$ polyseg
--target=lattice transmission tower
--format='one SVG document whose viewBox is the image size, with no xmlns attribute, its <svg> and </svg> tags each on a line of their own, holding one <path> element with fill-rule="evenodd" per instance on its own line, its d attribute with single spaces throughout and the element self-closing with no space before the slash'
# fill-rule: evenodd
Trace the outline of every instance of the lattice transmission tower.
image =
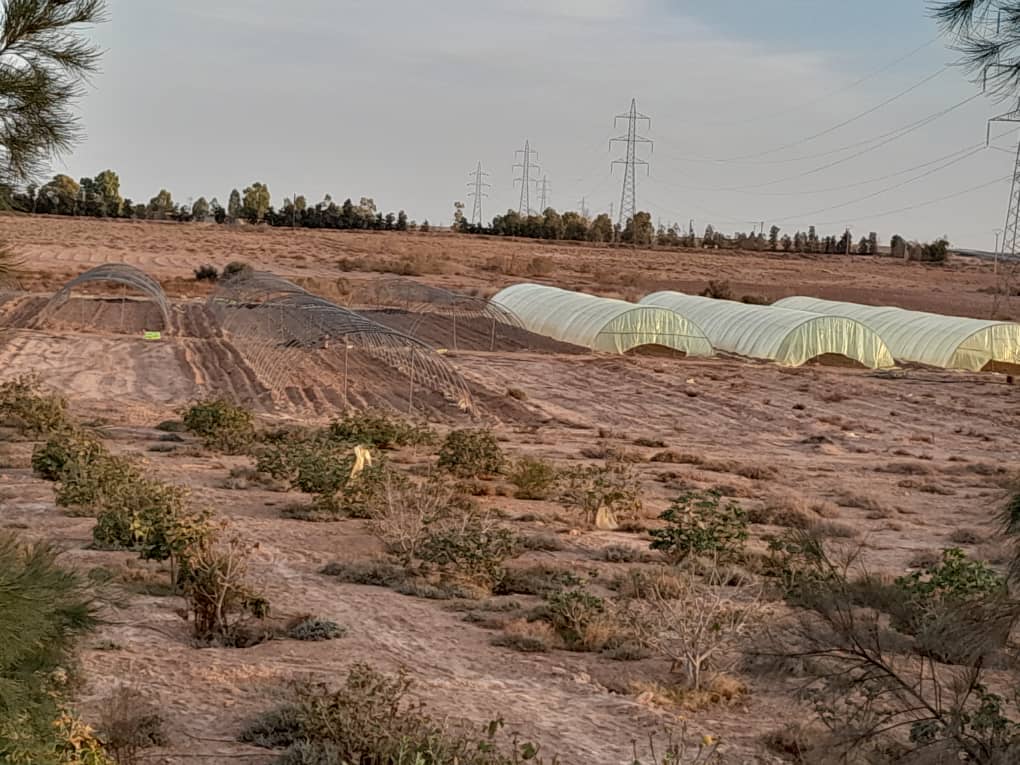
<svg viewBox="0 0 1020 765">
<path fill-rule="evenodd" d="M 542 215 L 548 207 L 549 182 L 547 176 L 544 175 L 538 187 L 539 197 L 540 202 L 538 211 Z"/>
<path fill-rule="evenodd" d="M 521 168 L 521 178 L 514 178 L 514 184 L 521 183 L 521 190 L 519 212 L 520 216 L 527 216 L 531 214 L 532 210 L 530 203 L 531 184 L 537 183 L 537 179 L 532 177 L 532 172 L 536 173 L 541 172 L 541 167 L 532 161 L 532 157 L 537 157 L 537 153 L 530 148 L 530 144 L 527 140 L 523 149 L 515 151 L 515 157 L 522 154 L 522 161 L 514 164 L 515 173 L 517 168 Z"/>
<path fill-rule="evenodd" d="M 628 128 L 626 135 L 610 140 L 610 150 L 614 142 L 626 142 L 626 156 L 622 159 L 615 160 L 610 164 L 613 170 L 617 164 L 625 165 L 621 202 L 618 222 L 622 230 L 628 220 L 632 218 L 637 211 L 636 178 L 636 169 L 639 164 L 645 166 L 647 173 L 649 163 L 637 157 L 637 149 L 639 144 L 653 145 L 653 141 L 637 133 L 638 122 L 645 121 L 651 126 L 651 120 L 648 116 L 638 113 L 636 106 L 636 100 L 632 99 L 630 110 L 627 114 L 617 115 L 614 121 L 614 128 L 621 119 L 627 120 Z"/>
<path fill-rule="evenodd" d="M 471 220 L 472 225 L 481 225 L 483 221 L 482 200 L 488 196 L 485 190 L 493 187 L 483 179 L 491 174 L 483 171 L 481 162 L 478 162 L 476 170 L 469 174 L 474 179 L 466 185 L 473 190 L 467 194 L 474 199 Z"/>
</svg>

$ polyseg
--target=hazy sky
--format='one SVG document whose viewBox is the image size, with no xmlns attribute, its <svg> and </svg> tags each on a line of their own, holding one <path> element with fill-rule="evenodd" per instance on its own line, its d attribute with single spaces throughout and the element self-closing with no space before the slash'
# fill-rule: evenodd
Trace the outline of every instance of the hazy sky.
<svg viewBox="0 0 1020 765">
<path fill-rule="evenodd" d="M 660 220 L 746 230 L 753 219 L 791 230 L 814 223 L 833 234 L 850 224 L 857 239 L 870 230 L 922 239 L 947 234 L 957 245 L 992 248 L 994 230 L 1004 221 L 1018 132 L 998 138 L 995 148 L 964 155 L 984 143 L 986 119 L 1013 107 L 980 97 L 896 140 L 894 131 L 954 106 L 977 93 L 940 39 L 861 84 L 856 83 L 937 37 L 922 0 L 488 0 L 219 0 L 110 0 L 111 20 L 94 33 L 108 53 L 81 110 L 88 138 L 55 170 L 80 177 L 111 167 L 120 173 L 124 195 L 146 201 L 164 186 L 181 202 L 202 195 L 225 202 L 230 190 L 260 179 L 269 184 L 275 205 L 296 191 L 310 199 L 372 196 L 382 210 L 405 208 L 411 218 L 450 223 L 454 200 L 466 201 L 468 174 L 480 159 L 493 185 L 484 218 L 518 205 L 519 189 L 513 186 L 514 151 L 529 140 L 550 183 L 550 205 L 574 210 L 584 195 L 592 212 L 620 203 L 621 170 L 610 173 L 610 160 L 623 155 L 612 120 L 636 98 L 639 110 L 652 117 L 650 174 L 638 176 L 638 204 Z M 910 93 L 841 128 L 824 132 L 914 86 Z M 818 169 L 875 146 L 885 134 L 888 144 L 823 170 Z M 952 195 L 958 196 L 895 214 L 891 213 Z"/>
</svg>

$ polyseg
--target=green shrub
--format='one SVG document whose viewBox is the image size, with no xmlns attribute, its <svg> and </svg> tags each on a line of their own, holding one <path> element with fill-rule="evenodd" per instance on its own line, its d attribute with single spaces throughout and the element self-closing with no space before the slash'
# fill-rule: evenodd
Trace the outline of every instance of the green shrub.
<svg viewBox="0 0 1020 765">
<path fill-rule="evenodd" d="M 342 637 L 346 634 L 346 629 L 331 620 L 310 617 L 306 617 L 296 621 L 290 626 L 287 632 L 288 637 L 295 640 L 316 642 L 336 639 Z"/>
<path fill-rule="evenodd" d="M 532 567 L 511 569 L 506 574 L 499 589 L 501 594 L 519 594 L 543 596 L 558 592 L 570 587 L 576 587 L 582 584 L 582 580 L 570 569 L 544 565 L 537 565 Z"/>
<path fill-rule="evenodd" d="M 679 562 L 691 555 L 711 554 L 721 559 L 738 555 L 748 537 L 746 512 L 737 504 L 732 502 L 722 503 L 720 493 L 688 492 L 675 499 L 667 510 L 659 518 L 667 524 L 666 528 L 651 530 L 651 549 L 662 551 L 674 562 Z"/>
<path fill-rule="evenodd" d="M 356 444 L 369 445 L 379 449 L 392 449 L 403 446 L 429 445 L 436 442 L 436 434 L 426 425 L 419 425 L 408 423 L 387 412 L 369 410 L 361 412 L 352 412 L 345 415 L 342 419 L 331 424 L 329 431 L 330 437 L 334 440 Z"/>
<path fill-rule="evenodd" d="M 391 588 L 404 581 L 408 577 L 405 568 L 386 561 L 363 561 L 347 563 L 334 562 L 326 565 L 320 572 L 324 575 L 336 577 L 339 581 L 356 584 Z"/>
<path fill-rule="evenodd" d="M 523 457 L 514 463 L 508 475 L 509 480 L 516 488 L 514 497 L 524 500 L 547 500 L 555 493 L 559 477 L 559 472 L 556 467 L 543 460 L 530 457 Z"/>
<path fill-rule="evenodd" d="M 44 435 L 69 428 L 70 424 L 67 419 L 67 401 L 60 396 L 42 392 L 41 379 L 33 374 L 16 378 L 0 385 L 0 418 L 9 419 L 24 433 Z"/>
<path fill-rule="evenodd" d="M 199 401 L 190 407 L 183 415 L 183 423 L 188 430 L 201 438 L 206 447 L 230 454 L 238 454 L 245 453 L 255 438 L 254 418 L 250 412 L 222 399 Z"/>
<path fill-rule="evenodd" d="M 454 430 L 446 436 L 439 453 L 439 467 L 461 478 L 484 478 L 499 474 L 503 469 L 504 457 L 494 435 L 488 430 Z"/>
<path fill-rule="evenodd" d="M 510 531 L 487 522 L 479 517 L 469 517 L 459 522 L 440 524 L 429 530 L 423 540 L 418 552 L 420 559 L 439 571 L 443 579 L 450 582 L 463 582 L 491 591 L 498 588 L 505 576 L 504 562 L 518 553 L 517 535 Z"/>
<path fill-rule="evenodd" d="M 958 610 L 958 607 L 970 603 L 976 605 L 1007 595 L 1006 579 L 982 562 L 968 558 L 964 551 L 958 548 L 944 549 L 940 561 L 919 571 L 897 578 L 893 584 L 906 596 L 905 606 L 900 613 L 894 613 L 894 626 L 910 634 L 916 634 L 940 618 L 942 612 L 946 610 Z"/>
<path fill-rule="evenodd" d="M 47 441 L 35 446 L 32 457 L 32 468 L 37 475 L 48 481 L 57 481 L 72 462 L 76 466 L 89 466 L 108 456 L 105 448 L 96 437 L 81 431 L 69 430 L 52 435 Z"/>
<path fill-rule="evenodd" d="M 346 763 L 389 765 L 509 765 L 536 758 L 539 748 L 531 744 L 520 745 L 515 739 L 507 740 L 499 735 L 503 724 L 495 721 L 478 733 L 438 722 L 427 713 L 423 705 L 408 697 L 413 685 L 404 672 L 389 677 L 364 664 L 356 664 L 351 669 L 343 685 L 333 692 L 324 685 L 306 685 L 297 689 L 293 702 L 272 710 L 249 724 L 239 736 L 241 741 L 257 746 L 285 750 L 279 762 L 285 765 L 342 765 Z"/>
<path fill-rule="evenodd" d="M 581 514 L 585 524 L 595 526 L 600 510 L 607 511 L 616 519 L 637 515 L 642 506 L 640 484 L 629 465 L 622 463 L 609 463 L 603 466 L 578 466 L 564 472 L 559 500 L 562 505 Z"/>
<path fill-rule="evenodd" d="M 135 464 L 124 458 L 113 456 L 104 451 L 99 453 L 82 452 L 83 459 L 64 462 L 55 489 L 55 502 L 59 507 L 79 508 L 79 513 L 95 515 L 102 509 L 116 503 L 121 498 L 131 493 L 134 483 L 143 479 L 141 471 Z"/>
<path fill-rule="evenodd" d="M 256 465 L 258 471 L 288 482 L 291 487 L 307 493 L 318 494 L 334 494 L 342 488 L 349 478 L 355 462 L 352 445 L 334 442 L 317 435 L 273 443 L 260 450 Z"/>
</svg>

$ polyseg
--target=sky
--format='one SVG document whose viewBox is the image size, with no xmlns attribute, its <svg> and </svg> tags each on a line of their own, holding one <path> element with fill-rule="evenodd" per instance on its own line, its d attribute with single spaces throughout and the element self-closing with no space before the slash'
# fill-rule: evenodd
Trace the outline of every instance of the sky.
<svg viewBox="0 0 1020 765">
<path fill-rule="evenodd" d="M 144 202 L 166 187 L 179 203 L 203 196 L 225 202 L 231 190 L 258 180 L 269 184 L 275 206 L 296 193 L 310 200 L 372 197 L 383 211 L 404 209 L 412 219 L 449 224 L 457 200 L 472 210 L 468 176 L 480 161 L 492 186 L 483 202 L 484 219 L 520 205 L 520 186 L 514 184 L 515 151 L 528 141 L 549 184 L 547 203 L 559 209 L 619 210 L 621 199 L 623 145 L 608 140 L 626 133 L 626 122 L 613 123 L 636 100 L 638 110 L 652 118 L 639 131 L 655 143 L 638 151 L 650 163 L 637 174 L 637 203 L 657 221 L 743 232 L 763 221 L 791 233 L 813 224 L 834 235 L 849 225 L 856 239 L 875 230 L 884 242 L 894 233 L 922 241 L 945 235 L 958 246 L 991 249 L 1006 216 L 1019 125 L 994 125 L 992 148 L 984 149 L 987 119 L 1015 107 L 980 94 L 927 14 L 924 0 L 653 0 L 304 0 L 297 4 L 254 0 L 109 0 L 109 21 L 89 32 L 105 50 L 102 67 L 79 106 L 85 138 L 52 169 L 82 178 L 110 167 L 120 174 L 123 195 Z"/>
</svg>

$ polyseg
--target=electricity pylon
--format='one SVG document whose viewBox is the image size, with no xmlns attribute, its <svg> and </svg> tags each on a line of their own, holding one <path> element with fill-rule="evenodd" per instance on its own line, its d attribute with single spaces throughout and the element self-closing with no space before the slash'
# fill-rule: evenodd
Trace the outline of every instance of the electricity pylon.
<svg viewBox="0 0 1020 765">
<path fill-rule="evenodd" d="M 627 114 L 619 115 L 614 119 L 614 127 L 622 119 L 628 120 L 628 131 L 626 135 L 610 140 L 610 149 L 614 142 L 626 142 L 626 156 L 622 159 L 614 160 L 611 164 L 611 168 L 615 168 L 615 164 L 625 164 L 625 169 L 618 223 L 622 229 L 628 220 L 632 218 L 637 211 L 636 192 L 636 169 L 638 165 L 644 165 L 647 173 L 649 163 L 637 157 L 637 144 L 647 144 L 652 145 L 653 141 L 637 134 L 637 125 L 639 121 L 646 121 L 650 129 L 651 120 L 648 116 L 638 113 L 636 107 L 636 100 L 632 99 L 630 110 Z"/>
<path fill-rule="evenodd" d="M 531 214 L 530 195 L 531 184 L 536 183 L 536 179 L 532 177 L 531 172 L 541 172 L 541 167 L 532 162 L 532 157 L 537 157 L 537 153 L 530 148 L 530 144 L 527 140 L 523 149 L 515 151 L 515 159 L 518 154 L 522 155 L 522 161 L 514 164 L 514 169 L 521 168 L 521 177 L 513 179 L 515 184 L 521 183 L 521 192 L 519 210 L 520 216 L 527 216 Z"/>
<path fill-rule="evenodd" d="M 481 162 L 478 162 L 476 170 L 470 174 L 475 179 L 466 185 L 474 189 L 467 195 L 474 198 L 471 222 L 474 225 L 481 225 L 483 220 L 482 205 L 482 199 L 488 196 L 484 189 L 492 189 L 491 184 L 484 182 L 483 178 L 491 174 L 483 172 Z"/>
<path fill-rule="evenodd" d="M 548 209 L 548 200 L 549 184 L 547 176 L 543 176 L 538 189 L 539 193 L 540 204 L 538 210 L 539 214 L 544 214 L 545 210 Z"/>
</svg>

